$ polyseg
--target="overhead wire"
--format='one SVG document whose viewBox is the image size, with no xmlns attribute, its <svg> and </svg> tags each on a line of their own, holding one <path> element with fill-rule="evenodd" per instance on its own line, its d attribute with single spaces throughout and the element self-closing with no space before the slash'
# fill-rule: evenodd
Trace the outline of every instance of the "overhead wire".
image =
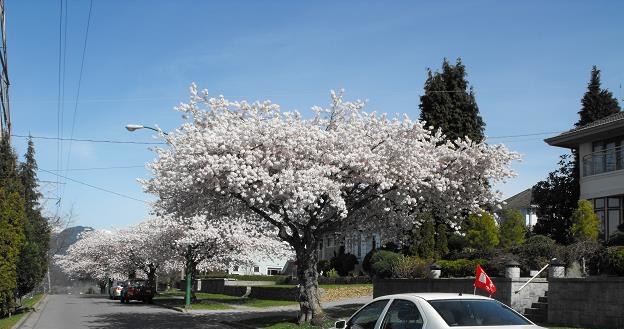
<svg viewBox="0 0 624 329">
<path fill-rule="evenodd" d="M 92 13 L 93 4 L 93 0 L 90 0 L 89 9 L 86 27 L 82 52 L 81 62 L 78 80 L 75 102 L 72 117 L 70 134 L 68 150 L 67 155 L 66 166 L 64 167 L 68 168 L 70 163 L 72 148 L 72 141 L 75 129 L 76 118 L 80 95 L 81 86 L 84 67 L 89 34 L 90 25 Z M 60 203 L 62 203 L 66 188 L 66 185 L 63 185 L 61 192 Z"/>
<path fill-rule="evenodd" d="M 52 171 L 47 170 L 39 168 L 42 171 L 50 174 L 55 175 L 69 181 L 93 188 L 98 190 L 119 196 L 124 198 L 129 199 L 147 204 L 150 204 L 150 202 L 143 200 L 127 195 L 104 188 L 87 183 L 68 177 L 64 175 L 59 174 Z"/>
<path fill-rule="evenodd" d="M 136 141 L 114 140 L 87 139 L 71 138 L 60 138 L 45 136 L 37 136 L 16 134 L 12 134 L 11 137 L 24 138 L 29 138 L 47 140 L 57 140 L 62 141 L 81 142 L 101 143 L 120 144 L 126 144 L 149 145 L 165 145 L 168 143 L 162 142 L 144 142 Z"/>
</svg>

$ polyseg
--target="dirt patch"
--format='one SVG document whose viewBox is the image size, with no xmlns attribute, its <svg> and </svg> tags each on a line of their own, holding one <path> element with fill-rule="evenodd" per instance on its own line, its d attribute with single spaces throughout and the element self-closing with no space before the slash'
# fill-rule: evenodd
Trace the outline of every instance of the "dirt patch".
<svg viewBox="0 0 624 329">
<path fill-rule="evenodd" d="M 372 284 L 370 285 L 347 285 L 336 287 L 332 287 L 324 288 L 324 293 L 321 298 L 321 302 L 327 302 L 340 300 L 344 299 L 361 297 L 372 296 L 373 292 L 373 288 Z"/>
</svg>

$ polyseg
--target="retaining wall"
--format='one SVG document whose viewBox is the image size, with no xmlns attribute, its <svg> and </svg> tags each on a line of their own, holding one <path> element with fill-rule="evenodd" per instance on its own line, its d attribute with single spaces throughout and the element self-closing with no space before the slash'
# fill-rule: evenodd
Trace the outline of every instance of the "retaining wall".
<svg viewBox="0 0 624 329">
<path fill-rule="evenodd" d="M 442 292 L 472 294 L 474 290 L 473 285 L 475 278 L 440 278 L 438 279 L 384 279 L 374 281 L 373 294 L 375 298 L 381 296 L 393 294 L 417 292 Z M 532 302 L 537 302 L 539 296 L 543 296 L 548 289 L 548 282 L 544 279 L 535 279 L 518 293 L 514 293 L 530 278 L 492 278 L 492 279 L 498 291 L 491 297 L 509 306 L 518 312 L 523 313 L 525 308 L 530 307 Z M 475 294 L 487 296 L 486 292 L 478 288 Z"/>
<path fill-rule="evenodd" d="M 550 279 L 548 297 L 548 322 L 552 324 L 576 327 L 586 327 L 606 329 L 624 329 L 624 277 L 589 277 L 587 278 L 566 278 Z"/>
</svg>

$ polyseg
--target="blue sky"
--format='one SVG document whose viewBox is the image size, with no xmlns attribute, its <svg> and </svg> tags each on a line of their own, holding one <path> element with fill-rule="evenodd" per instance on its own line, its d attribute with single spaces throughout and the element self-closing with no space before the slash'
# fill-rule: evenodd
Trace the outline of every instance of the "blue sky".
<svg viewBox="0 0 624 329">
<path fill-rule="evenodd" d="M 461 58 L 468 70 L 468 79 L 474 88 L 488 137 L 563 131 L 573 127 L 593 64 L 602 70 L 603 87 L 610 88 L 621 102 L 624 96 L 621 85 L 624 81 L 623 3 L 618 1 L 524 1 L 520 2 L 484 1 L 417 1 L 394 2 L 352 1 L 328 2 L 252 1 L 93 1 L 79 100 L 75 105 L 89 6 L 88 0 L 68 0 L 67 24 L 62 135 L 70 138 L 73 114 L 76 109 L 74 138 L 156 142 L 151 131 L 126 132 L 125 123 L 157 124 L 165 130 L 173 129 L 183 121 L 173 107 L 186 99 L 191 81 L 215 95 L 222 94 L 231 99 L 270 99 L 285 108 L 307 112 L 312 105 L 327 105 L 329 89 L 345 88 L 348 98 L 368 99 L 368 110 L 419 115 L 418 106 L 427 68 L 439 69 L 443 58 Z M 11 1 L 7 1 L 7 44 L 14 134 L 56 137 L 59 93 L 59 1 Z M 148 145 L 73 142 L 68 162 L 69 141 L 62 144 L 62 169 L 117 167 L 127 168 L 62 171 L 69 178 L 142 200 L 153 200 L 144 194 L 136 179 L 149 174 L 141 165 L 155 158 Z M 104 228 L 128 225 L 143 220 L 150 210 L 146 204 L 62 179 L 65 187 L 57 190 L 56 183 L 42 183 L 49 211 L 54 213 L 57 193 L 62 194 L 62 214 L 74 209 L 74 224 Z M 562 150 L 547 146 L 542 139 L 553 134 L 535 136 L 491 139 L 523 154 L 523 161 L 514 165 L 519 177 L 498 187 L 508 197 L 529 187 L 553 169 Z M 35 144 L 40 168 L 53 171 L 58 169 L 57 141 L 36 139 Z M 17 153 L 24 154 L 25 139 L 14 138 Z M 56 176 L 42 171 L 39 179 L 56 182 Z"/>
</svg>

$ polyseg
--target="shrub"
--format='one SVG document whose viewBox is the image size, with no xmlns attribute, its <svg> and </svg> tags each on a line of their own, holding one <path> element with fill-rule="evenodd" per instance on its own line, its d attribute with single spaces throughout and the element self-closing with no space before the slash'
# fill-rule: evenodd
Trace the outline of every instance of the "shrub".
<svg viewBox="0 0 624 329">
<path fill-rule="evenodd" d="M 442 268 L 442 275 L 446 277 L 463 277 L 474 276 L 477 263 L 484 267 L 488 262 L 483 259 L 468 260 L 470 259 L 458 259 L 456 260 L 441 260 L 436 263 Z"/>
<path fill-rule="evenodd" d="M 372 254 L 370 263 L 371 265 L 371 274 L 379 278 L 387 278 L 391 277 L 393 273 L 393 269 L 404 256 L 401 254 L 389 251 L 379 250 Z"/>
<path fill-rule="evenodd" d="M 578 208 L 574 212 L 571 219 L 572 224 L 571 229 L 572 234 L 576 240 L 597 240 L 599 235 L 599 220 L 593 209 L 593 208 L 590 202 L 586 200 L 578 200 Z"/>
<path fill-rule="evenodd" d="M 612 274 L 620 276 L 624 276 L 624 247 L 619 246 L 617 247 L 611 247 L 607 248 L 607 257 L 609 272 Z"/>
<path fill-rule="evenodd" d="M 430 260 L 422 259 L 416 256 L 409 256 L 407 257 L 400 258 L 393 268 L 393 277 L 402 278 L 424 278 L 428 276 L 429 272 Z"/>
<path fill-rule="evenodd" d="M 348 276 L 349 272 L 354 270 L 355 266 L 358 262 L 356 256 L 352 254 L 347 253 L 346 255 L 344 252 L 344 246 L 341 246 L 339 250 L 338 254 L 331 258 L 329 266 L 337 271 L 340 276 Z"/>
<path fill-rule="evenodd" d="M 333 268 L 328 271 L 327 272 L 327 277 L 330 278 L 335 278 L 339 277 L 339 275 L 335 268 L 334 270 Z"/>
<path fill-rule="evenodd" d="M 514 248 L 512 248 L 512 253 L 519 256 L 519 261 L 521 264 L 521 269 L 525 272 L 535 269 L 540 269 L 545 265 L 549 263 L 552 258 L 559 257 L 561 252 L 558 245 L 556 244 L 554 240 L 546 236 L 540 235 L 535 235 L 526 240 L 525 244 Z"/>
</svg>

